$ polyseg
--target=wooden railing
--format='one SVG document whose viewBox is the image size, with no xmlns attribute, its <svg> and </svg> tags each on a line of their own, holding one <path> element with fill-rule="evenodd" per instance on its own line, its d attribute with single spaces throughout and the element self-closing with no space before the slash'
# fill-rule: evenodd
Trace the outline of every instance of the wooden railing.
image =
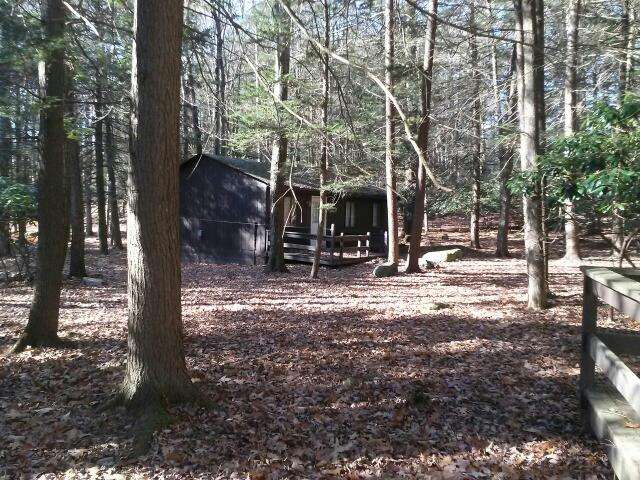
<svg viewBox="0 0 640 480">
<path fill-rule="evenodd" d="M 582 267 L 584 278 L 583 294 L 582 339 L 579 390 L 581 403 L 588 413 L 591 426 L 597 437 L 607 441 L 609 458 L 615 473 L 620 480 L 640 479 L 640 434 L 636 427 L 640 425 L 640 379 L 617 355 L 640 355 L 640 335 L 634 332 L 605 331 L 597 327 L 597 312 L 599 300 L 636 320 L 640 320 L 640 270 L 597 267 Z M 595 369 L 596 365 L 615 390 L 609 391 L 610 387 L 597 387 L 595 380 Z"/>
<path fill-rule="evenodd" d="M 345 235 L 343 232 L 336 236 L 335 227 L 333 224 L 325 234 L 323 240 L 325 242 L 323 250 L 328 256 L 328 264 L 344 263 L 345 254 L 355 253 L 356 258 L 368 257 L 371 249 L 371 232 L 360 235 Z M 318 235 L 305 232 L 300 232 L 285 230 L 284 237 L 284 245 L 285 253 L 291 253 L 295 251 L 315 252 L 316 247 L 314 243 L 318 240 Z M 309 243 L 308 245 L 287 241 L 290 240 L 301 240 Z"/>
<path fill-rule="evenodd" d="M 337 265 L 349 262 L 347 260 L 367 258 L 371 255 L 372 239 L 371 231 L 364 234 L 336 234 L 334 224 L 326 232 L 323 238 L 324 243 L 323 250 L 324 256 L 322 261 L 324 264 Z M 283 247 L 285 251 L 285 258 L 296 260 L 305 260 L 305 257 L 312 258 L 316 248 L 315 243 L 318 239 L 318 235 L 307 232 L 300 228 L 292 227 L 286 227 L 284 234 L 284 240 Z"/>
</svg>

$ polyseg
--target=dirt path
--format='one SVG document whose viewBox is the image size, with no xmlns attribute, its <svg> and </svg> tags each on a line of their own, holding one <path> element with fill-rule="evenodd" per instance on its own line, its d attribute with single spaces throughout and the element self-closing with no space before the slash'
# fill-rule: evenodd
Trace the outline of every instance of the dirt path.
<svg viewBox="0 0 640 480">
<path fill-rule="evenodd" d="M 323 272 L 320 282 L 307 279 L 308 267 L 295 266 L 289 275 L 266 276 L 259 267 L 186 265 L 183 270 L 183 305 L 188 363 L 201 390 L 214 401 L 214 408 L 187 407 L 174 410 L 175 422 L 159 433 L 148 458 L 128 460 L 131 418 L 123 411 L 98 411 L 122 381 L 126 343 L 126 281 L 124 255 L 114 253 L 107 259 L 91 255 L 108 282 L 105 287 L 89 288 L 70 281 L 65 286 L 61 328 L 78 339 L 81 348 L 71 351 L 31 351 L 3 360 L 0 369 L 0 472 L 8 478 L 46 474 L 43 478 L 149 478 L 341 478 L 483 478 L 598 479 L 609 475 L 602 448 L 583 434 L 575 395 L 578 370 L 580 279 L 576 269 L 553 261 L 550 280 L 559 305 L 543 313 L 529 313 L 524 309 L 526 279 L 523 260 L 495 260 L 488 249 L 424 274 L 383 279 L 371 277 L 372 264 Z M 31 290 L 23 285 L 0 289 L 0 347 L 9 347 L 26 319 Z"/>
</svg>

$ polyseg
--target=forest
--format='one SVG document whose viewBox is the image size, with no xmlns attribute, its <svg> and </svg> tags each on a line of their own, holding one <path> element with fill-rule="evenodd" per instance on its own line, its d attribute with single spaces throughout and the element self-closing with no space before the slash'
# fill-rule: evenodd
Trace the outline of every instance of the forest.
<svg viewBox="0 0 640 480">
<path fill-rule="evenodd" d="M 251 0 L 0 0 L 0 373 L 0 478 L 225 478 L 267 480 L 291 478 L 548 479 L 640 479 L 640 75 L 639 0 Z"/>
</svg>

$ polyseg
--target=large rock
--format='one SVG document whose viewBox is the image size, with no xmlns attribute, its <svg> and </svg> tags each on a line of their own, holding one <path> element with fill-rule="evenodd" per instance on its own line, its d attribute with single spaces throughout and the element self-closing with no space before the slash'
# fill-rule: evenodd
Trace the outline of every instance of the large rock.
<svg viewBox="0 0 640 480">
<path fill-rule="evenodd" d="M 100 278 L 90 277 L 83 277 L 82 280 L 82 284 L 86 286 L 93 287 L 100 287 L 104 285 L 105 284 L 104 280 Z"/>
<path fill-rule="evenodd" d="M 422 262 L 429 262 L 438 263 L 451 262 L 459 260 L 462 258 L 463 254 L 462 250 L 458 248 L 453 249 L 428 252 L 423 255 L 420 260 Z"/>
<path fill-rule="evenodd" d="M 386 262 L 375 267 L 373 273 L 374 276 L 379 278 L 384 277 L 390 277 L 396 275 L 398 272 L 398 267 L 397 263 L 390 262 Z"/>
</svg>

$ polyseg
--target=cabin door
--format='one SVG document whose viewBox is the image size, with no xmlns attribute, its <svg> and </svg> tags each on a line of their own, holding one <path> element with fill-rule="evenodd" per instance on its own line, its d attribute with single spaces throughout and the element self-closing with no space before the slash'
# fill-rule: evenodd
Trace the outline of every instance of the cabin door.
<svg viewBox="0 0 640 480">
<path fill-rule="evenodd" d="M 319 226 L 320 204 L 320 196 L 313 196 L 311 200 L 311 206 L 310 229 L 310 233 L 316 235 L 317 235 Z M 316 246 L 316 240 L 311 239 L 310 244 L 312 246 Z"/>
</svg>

